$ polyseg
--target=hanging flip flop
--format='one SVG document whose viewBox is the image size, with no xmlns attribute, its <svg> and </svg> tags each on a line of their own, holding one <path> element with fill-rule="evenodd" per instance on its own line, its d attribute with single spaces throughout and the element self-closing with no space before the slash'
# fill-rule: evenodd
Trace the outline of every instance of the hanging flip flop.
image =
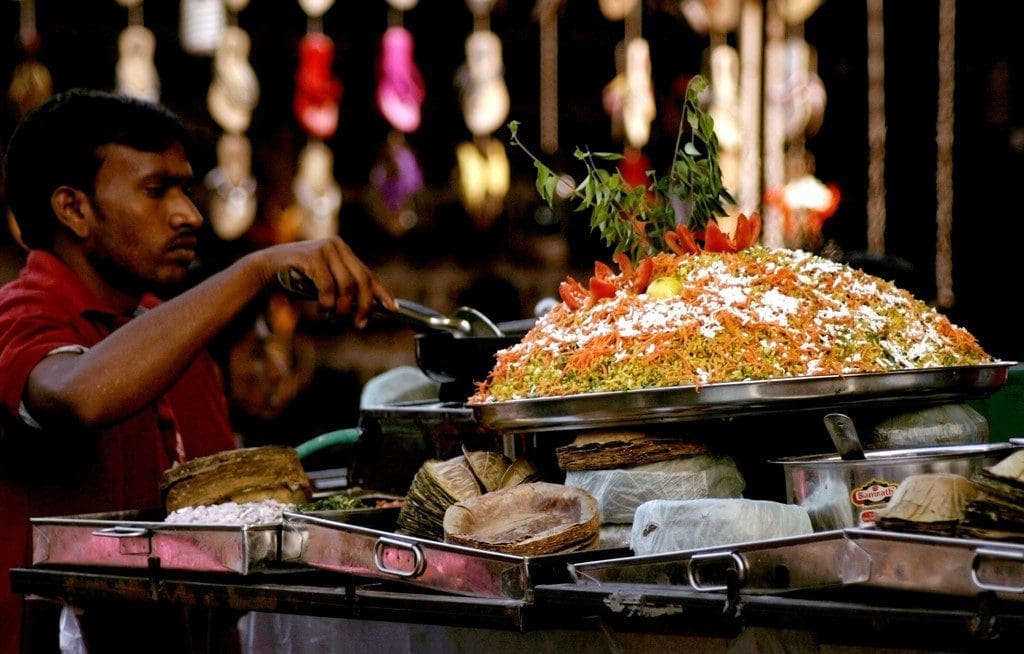
<svg viewBox="0 0 1024 654">
<path fill-rule="evenodd" d="M 605 18 L 612 21 L 623 20 L 636 6 L 639 0 L 600 0 L 599 5 L 601 11 Z"/>
<path fill-rule="evenodd" d="M 381 42 L 381 55 L 379 61 L 379 82 L 377 90 L 377 106 L 384 117 L 395 129 L 407 133 L 417 131 L 421 120 L 421 106 L 425 97 L 425 90 L 423 80 L 413 58 L 414 42 L 411 33 L 399 25 L 386 29 Z"/>
<path fill-rule="evenodd" d="M 459 196 L 464 208 L 473 220 L 476 227 L 482 230 L 490 227 L 503 211 L 505 198 L 508 192 L 510 183 L 510 169 L 504 146 L 498 139 L 488 139 L 482 144 L 467 142 L 460 143 L 456 149 L 457 171 L 457 181 Z"/>
<path fill-rule="evenodd" d="M 294 111 L 300 124 L 309 135 L 321 139 L 327 139 L 334 135 L 338 127 L 339 101 L 342 94 L 342 84 L 331 72 L 335 50 L 333 40 L 321 32 L 311 32 L 302 37 L 299 44 L 299 65 L 296 77 L 296 87 L 294 101 Z"/>
<path fill-rule="evenodd" d="M 206 187 L 210 190 L 209 211 L 211 226 L 217 236 L 224 240 L 234 240 L 243 235 L 253 224 L 256 214 L 256 180 L 251 174 L 251 144 L 245 136 L 225 132 L 217 142 L 218 165 L 209 172 L 204 180 Z"/>
<path fill-rule="evenodd" d="M 386 143 L 377 162 L 371 170 L 369 202 L 371 213 L 382 228 L 394 237 L 399 237 L 414 227 L 418 222 L 418 216 L 414 209 L 414 198 L 424 185 L 423 173 L 414 151 L 410 148 L 401 132 L 393 131 L 389 135 Z"/>
<path fill-rule="evenodd" d="M 711 48 L 709 58 L 711 89 L 711 101 L 707 113 L 714 119 L 714 130 L 719 143 L 719 161 L 722 174 L 723 185 L 735 197 L 739 197 L 741 183 L 740 166 L 742 139 L 739 98 L 739 54 L 733 47 L 723 44 Z"/>
<path fill-rule="evenodd" d="M 160 85 L 158 74 L 153 59 L 155 51 L 155 35 L 143 25 L 130 25 L 121 32 L 118 39 L 119 49 L 119 58 L 116 64 L 116 76 L 118 93 L 155 103 L 159 101 Z"/>
<path fill-rule="evenodd" d="M 47 68 L 36 59 L 41 44 L 35 21 L 35 0 L 21 0 L 20 14 L 19 40 L 27 58 L 14 68 L 8 90 L 8 96 L 16 110 L 18 117 L 22 117 L 49 97 L 53 91 L 52 78 Z"/>
<path fill-rule="evenodd" d="M 293 183 L 293 191 L 296 201 L 303 211 L 301 223 L 298 236 L 303 239 L 323 238 L 338 234 L 338 214 L 342 201 L 341 189 L 333 175 L 334 154 L 324 143 L 317 141 L 310 141 L 300 154 L 298 171 Z"/>
<path fill-rule="evenodd" d="M 475 136 L 487 136 L 503 124 L 508 115 L 510 104 L 509 94 L 503 78 L 503 65 L 501 41 L 497 35 L 488 30 L 476 30 L 467 38 L 465 46 L 468 80 L 463 90 L 462 107 L 467 126 Z"/>
<path fill-rule="evenodd" d="M 334 0 L 299 0 L 299 5 L 307 16 L 312 19 L 318 19 L 322 17 L 330 7 L 334 5 Z"/>
<path fill-rule="evenodd" d="M 779 11 L 785 21 L 791 24 L 797 24 L 805 22 L 818 8 L 821 4 L 822 0 L 784 0 L 778 3 Z"/>
<path fill-rule="evenodd" d="M 626 45 L 626 83 L 627 91 L 622 109 L 622 120 L 627 143 L 636 148 L 642 148 L 649 140 L 651 123 L 655 117 L 656 113 L 651 76 L 651 63 L 648 43 L 643 38 L 633 38 Z"/>
<path fill-rule="evenodd" d="M 489 15 L 493 8 L 496 0 L 466 0 L 466 3 L 472 14 L 479 17 Z"/>
<path fill-rule="evenodd" d="M 225 30 L 215 56 L 213 65 L 214 73 L 207 97 L 209 110 L 214 119 L 226 132 L 244 133 L 249 127 L 254 109 L 259 99 L 259 83 L 254 71 L 247 59 L 250 49 L 250 40 L 248 34 L 242 29 L 232 26 Z"/>
<path fill-rule="evenodd" d="M 488 181 L 487 176 L 486 160 L 474 142 L 461 142 L 456 148 L 458 188 L 461 201 L 468 214 L 474 216 L 482 212 L 486 201 Z"/>
<path fill-rule="evenodd" d="M 200 56 L 208 56 L 214 53 L 226 26 L 226 12 L 223 0 L 182 0 L 180 7 L 179 26 L 179 38 L 183 51 L 191 55 Z"/>
<path fill-rule="evenodd" d="M 654 168 L 651 161 L 641 150 L 631 147 L 626 147 L 623 158 L 618 162 L 617 167 L 624 181 L 632 187 L 643 186 L 648 185 L 651 180 L 646 173 Z"/>
<path fill-rule="evenodd" d="M 499 140 L 493 138 L 488 140 L 486 149 L 487 159 L 487 188 L 488 196 L 501 204 L 504 200 L 510 186 L 510 168 L 504 144 Z"/>
</svg>

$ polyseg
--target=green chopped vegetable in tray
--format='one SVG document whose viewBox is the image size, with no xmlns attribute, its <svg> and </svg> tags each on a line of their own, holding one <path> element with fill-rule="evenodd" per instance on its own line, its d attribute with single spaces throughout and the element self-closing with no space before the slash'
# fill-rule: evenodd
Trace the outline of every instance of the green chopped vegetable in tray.
<svg viewBox="0 0 1024 654">
<path fill-rule="evenodd" d="M 297 506 L 297 511 L 302 512 L 346 510 L 370 508 L 364 501 L 362 497 L 339 494 L 319 499 Z"/>
</svg>

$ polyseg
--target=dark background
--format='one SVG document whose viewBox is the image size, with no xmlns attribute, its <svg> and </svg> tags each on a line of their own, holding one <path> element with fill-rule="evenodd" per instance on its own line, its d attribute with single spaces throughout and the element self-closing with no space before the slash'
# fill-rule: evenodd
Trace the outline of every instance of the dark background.
<svg viewBox="0 0 1024 654">
<path fill-rule="evenodd" d="M 518 152 L 509 151 L 516 187 L 502 216 L 491 227 L 477 228 L 462 209 L 451 188 L 455 143 L 468 139 L 453 78 L 464 59 L 463 40 L 474 24 L 466 4 L 452 0 L 422 0 L 403 20 L 416 39 L 416 58 L 428 87 L 422 127 L 408 138 L 423 165 L 429 191 L 421 200 L 421 223 L 404 237 L 390 237 L 374 223 L 361 204 L 361 192 L 389 129 L 373 103 L 378 39 L 390 20 L 386 2 L 338 2 L 324 17 L 324 30 L 336 43 L 335 69 L 344 86 L 339 131 L 331 143 L 336 155 L 336 175 L 345 192 L 341 232 L 371 264 L 401 258 L 412 271 L 429 268 L 440 257 L 453 257 L 469 269 L 501 255 L 529 261 L 532 236 L 561 234 L 568 240 L 573 268 L 585 269 L 595 257 L 608 257 L 589 233 L 583 215 L 562 216 L 552 226 L 537 223 L 530 162 Z M 1021 49 L 1008 8 L 999 3 L 959 3 L 957 8 L 955 177 L 953 250 L 955 305 L 946 313 L 972 331 L 993 355 L 1014 361 L 1024 357 L 1012 315 L 1016 313 L 1021 210 L 1016 196 L 1024 159 L 1019 83 Z M 938 2 L 886 2 L 887 254 L 909 261 L 916 276 L 906 282 L 926 302 L 935 299 L 935 138 L 938 26 Z M 806 144 L 816 157 L 818 178 L 839 184 L 843 199 L 838 211 L 825 225 L 825 236 L 846 253 L 866 249 L 867 126 L 865 3 L 826 0 L 805 25 L 805 38 L 818 52 L 818 69 L 829 95 L 823 126 Z M 261 83 L 261 98 L 248 134 L 255 145 L 254 167 L 266 208 L 291 183 L 296 155 L 306 139 L 290 111 L 298 40 L 306 28 L 306 18 L 296 2 L 253 0 L 238 19 L 254 41 L 250 59 Z M 576 145 L 619 150 L 601 103 L 601 89 L 615 74 L 613 47 L 623 36 L 623 23 L 604 20 L 595 1 L 569 0 L 560 21 L 560 151 L 546 160 L 574 171 L 571 153 Z M 39 59 L 52 71 L 56 91 L 75 86 L 113 88 L 118 33 L 127 23 L 127 11 L 113 1 L 37 0 L 37 17 L 42 43 Z M 675 79 L 699 72 L 708 37 L 693 30 L 671 2 L 646 2 L 642 32 L 651 45 L 658 112 L 647 153 L 661 171 L 670 156 L 677 125 L 665 124 Z M 178 2 L 150 0 L 144 4 L 144 24 L 155 32 L 163 101 L 208 135 L 196 167 L 201 175 L 212 165 L 216 128 L 205 109 L 211 59 L 183 54 L 178 41 Z M 495 5 L 490 26 L 502 39 L 512 107 L 509 118 L 521 120 L 523 141 L 538 143 L 538 30 L 529 0 L 506 0 Z M 18 2 L 0 3 L 0 84 L 6 89 L 14 65 L 24 57 L 17 40 Z M 245 240 L 230 244 L 212 242 L 207 261 L 227 260 L 248 246 Z M 5 143 L 16 117 L 6 100 L 0 116 L 0 136 Z M 518 313 L 525 314 L 537 298 L 523 297 Z M 14 247 L 5 233 L 0 241 L 9 251 Z"/>
</svg>

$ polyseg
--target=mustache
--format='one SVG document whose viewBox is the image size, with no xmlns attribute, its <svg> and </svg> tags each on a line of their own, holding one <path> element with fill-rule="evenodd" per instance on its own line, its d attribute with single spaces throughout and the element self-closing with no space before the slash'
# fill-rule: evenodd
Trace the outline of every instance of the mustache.
<svg viewBox="0 0 1024 654">
<path fill-rule="evenodd" d="M 191 228 L 183 228 L 168 242 L 168 249 L 177 249 L 181 248 L 194 249 L 198 246 L 199 240 L 197 232 Z"/>
</svg>

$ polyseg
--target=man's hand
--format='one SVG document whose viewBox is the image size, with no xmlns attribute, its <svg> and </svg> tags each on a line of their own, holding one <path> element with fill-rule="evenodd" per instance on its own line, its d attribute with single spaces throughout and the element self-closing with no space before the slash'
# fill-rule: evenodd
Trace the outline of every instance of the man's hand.
<svg viewBox="0 0 1024 654">
<path fill-rule="evenodd" d="M 292 270 L 309 279 L 317 289 L 317 302 L 321 310 L 330 315 L 352 315 L 354 324 L 361 329 L 365 325 L 370 314 L 378 304 L 393 311 L 398 309 L 390 292 L 339 236 L 324 239 L 297 242 L 274 246 L 248 255 L 260 260 L 262 273 L 266 275 L 266 283 L 276 279 L 278 272 Z"/>
</svg>

